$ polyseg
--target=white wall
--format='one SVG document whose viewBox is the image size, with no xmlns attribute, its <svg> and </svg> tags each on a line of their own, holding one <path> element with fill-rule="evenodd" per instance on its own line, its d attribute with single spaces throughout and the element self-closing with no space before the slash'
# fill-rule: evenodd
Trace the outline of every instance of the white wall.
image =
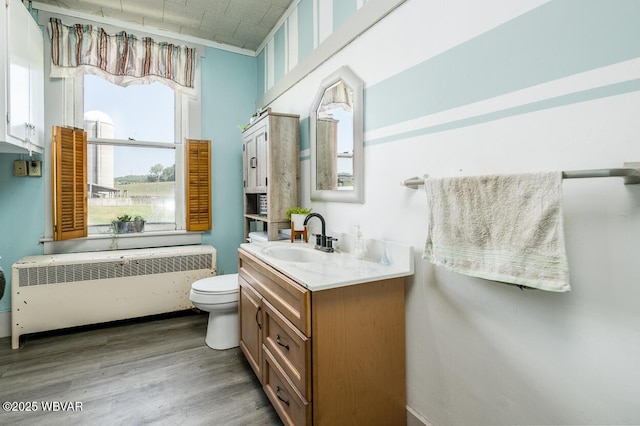
<svg viewBox="0 0 640 426">
<path fill-rule="evenodd" d="M 625 186 L 619 178 L 567 180 L 563 182 L 565 230 L 573 291 L 561 294 L 519 288 L 455 274 L 421 260 L 426 228 L 426 198 L 424 193 L 399 186 L 399 181 L 419 175 L 447 176 L 621 167 L 625 161 L 640 161 L 640 53 L 636 47 L 639 33 L 631 24 L 640 14 L 635 2 L 547 2 L 542 0 L 477 2 L 472 0 L 409 0 L 269 105 L 273 110 L 309 116 L 310 103 L 322 79 L 346 63 L 365 81 L 365 204 L 314 203 L 309 200 L 309 160 L 301 161 L 302 203 L 325 216 L 330 232 L 349 232 L 358 223 L 366 236 L 407 243 L 415 246 L 415 276 L 407 281 L 407 368 L 408 406 L 429 424 L 640 424 L 640 266 L 636 259 L 636 241 L 640 236 L 640 186 Z M 628 44 L 617 42 L 617 32 L 636 34 Z M 432 73 L 443 62 L 463 65 Z"/>
</svg>

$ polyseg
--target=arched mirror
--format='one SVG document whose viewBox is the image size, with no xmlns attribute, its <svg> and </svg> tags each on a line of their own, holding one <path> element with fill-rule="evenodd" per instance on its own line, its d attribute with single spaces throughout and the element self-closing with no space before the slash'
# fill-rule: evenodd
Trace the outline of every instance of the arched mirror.
<svg viewBox="0 0 640 426">
<path fill-rule="evenodd" d="M 364 190 L 363 173 L 363 82 L 346 66 L 339 69 L 324 80 L 313 102 L 310 115 L 311 199 L 321 201 L 332 201 L 362 203 Z"/>
</svg>

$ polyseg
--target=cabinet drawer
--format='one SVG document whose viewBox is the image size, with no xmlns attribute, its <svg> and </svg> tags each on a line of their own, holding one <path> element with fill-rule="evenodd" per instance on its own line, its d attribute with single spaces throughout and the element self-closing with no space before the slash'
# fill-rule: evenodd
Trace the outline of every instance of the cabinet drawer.
<svg viewBox="0 0 640 426">
<path fill-rule="evenodd" d="M 285 374 L 269 351 L 264 349 L 263 359 L 264 361 L 264 390 L 285 425 L 299 426 L 311 424 L 311 404 L 304 399 L 296 390 L 294 386 L 289 382 Z"/>
<path fill-rule="evenodd" d="M 264 323 L 262 329 L 263 333 L 262 340 L 266 348 L 289 378 L 292 383 L 307 401 L 311 401 L 311 374 L 310 361 L 311 354 L 310 339 L 303 334 L 297 329 L 267 301 L 263 301 Z"/>
<path fill-rule="evenodd" d="M 260 260 L 240 248 L 239 253 L 239 274 L 243 278 L 259 292 L 262 296 L 267 301 L 296 327 L 306 335 L 311 336 L 310 304 L 311 292 Z"/>
</svg>

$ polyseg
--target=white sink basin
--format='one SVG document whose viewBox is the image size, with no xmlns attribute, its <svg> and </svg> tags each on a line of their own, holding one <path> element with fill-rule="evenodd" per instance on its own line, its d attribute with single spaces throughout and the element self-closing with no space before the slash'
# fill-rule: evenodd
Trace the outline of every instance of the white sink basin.
<svg viewBox="0 0 640 426">
<path fill-rule="evenodd" d="M 306 263 L 323 262 L 327 259 L 327 254 L 311 249 L 293 246 L 279 246 L 277 247 L 267 247 L 262 249 L 262 253 L 267 256 L 269 256 L 279 260 Z"/>
</svg>

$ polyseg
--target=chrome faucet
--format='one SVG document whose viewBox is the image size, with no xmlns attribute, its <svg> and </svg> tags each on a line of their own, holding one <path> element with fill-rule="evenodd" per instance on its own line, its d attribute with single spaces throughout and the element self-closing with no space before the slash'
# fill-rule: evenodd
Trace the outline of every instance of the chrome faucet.
<svg viewBox="0 0 640 426">
<path fill-rule="evenodd" d="M 320 250 L 326 252 L 333 252 L 333 241 L 336 241 L 336 239 L 332 237 L 326 237 L 326 231 L 325 220 L 321 214 L 317 213 L 311 213 L 305 217 L 304 221 L 304 225 L 307 225 L 308 221 L 313 217 L 317 217 L 321 222 L 321 234 L 316 234 L 316 240 L 315 249 Z"/>
</svg>

